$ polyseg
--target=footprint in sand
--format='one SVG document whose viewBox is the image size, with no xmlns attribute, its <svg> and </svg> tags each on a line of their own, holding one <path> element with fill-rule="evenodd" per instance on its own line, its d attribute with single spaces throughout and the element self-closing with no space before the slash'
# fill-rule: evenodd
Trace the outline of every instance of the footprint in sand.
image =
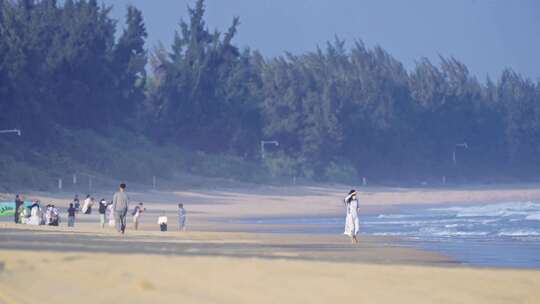
<svg viewBox="0 0 540 304">
<path fill-rule="evenodd" d="M 140 288 L 144 290 L 155 290 L 155 287 L 151 282 L 144 280 L 139 283 Z"/>
<path fill-rule="evenodd" d="M 62 261 L 66 261 L 67 262 L 79 260 L 83 259 L 82 256 L 67 256 L 63 258 L 62 257 Z"/>
</svg>

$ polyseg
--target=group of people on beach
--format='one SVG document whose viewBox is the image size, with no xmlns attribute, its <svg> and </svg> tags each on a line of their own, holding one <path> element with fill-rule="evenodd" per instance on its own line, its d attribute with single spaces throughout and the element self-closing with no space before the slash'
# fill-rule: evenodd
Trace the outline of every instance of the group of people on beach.
<svg viewBox="0 0 540 304">
<path fill-rule="evenodd" d="M 16 206 L 15 219 L 15 223 L 25 224 L 32 225 L 43 225 L 58 226 L 60 222 L 60 213 L 58 208 L 53 204 L 49 204 L 42 208 L 40 200 L 34 200 L 31 205 L 27 208 L 21 208 L 24 204 L 21 198 L 18 194 L 15 200 Z"/>
<path fill-rule="evenodd" d="M 92 214 L 92 209 L 95 203 L 95 199 L 89 195 L 87 195 L 86 199 L 83 201 L 82 208 L 80 202 L 78 195 L 75 195 L 74 199 L 69 205 L 67 210 L 68 216 L 68 227 L 74 227 L 77 214 L 89 215 Z M 104 228 L 108 220 L 110 226 L 114 226 L 114 217 L 112 207 L 112 203 L 110 203 L 106 200 L 103 197 L 99 202 L 97 207 L 100 219 L 100 224 L 101 228 Z"/>
<path fill-rule="evenodd" d="M 121 183 L 118 190 L 114 195 L 111 205 L 111 210 L 113 217 L 115 227 L 119 233 L 124 234 L 126 227 L 126 219 L 129 207 L 129 197 L 126 191 L 126 183 Z M 143 207 L 143 203 L 140 203 L 133 209 L 132 213 L 135 230 L 138 230 L 140 217 L 147 210 Z M 178 231 L 185 231 L 186 216 L 186 212 L 182 204 L 178 204 Z M 163 211 L 157 221 L 160 231 L 168 231 L 168 218 Z"/>
<path fill-rule="evenodd" d="M 25 207 L 22 196 L 18 194 L 15 198 L 15 210 L 14 221 L 19 224 L 59 226 L 61 221 L 60 210 L 52 203 L 43 208 L 40 200 L 33 200 L 31 206 Z M 108 220 L 108 226 L 116 227 L 117 231 L 124 234 L 126 229 L 126 224 L 129 207 L 129 198 L 126 192 L 126 183 L 120 184 L 119 191 L 115 193 L 111 202 L 109 202 L 103 198 L 99 202 L 97 207 L 99 215 L 101 228 L 105 228 Z M 67 209 L 67 227 L 74 227 L 78 214 L 90 215 L 95 204 L 95 198 L 88 194 L 81 205 L 79 198 L 80 196 L 76 195 Z M 133 228 L 138 231 L 141 218 L 146 211 L 144 205 L 141 201 L 132 210 L 131 214 L 133 222 Z M 178 204 L 178 231 L 185 231 L 186 219 L 186 212 L 182 204 Z M 157 221 L 160 231 L 167 231 L 167 225 L 168 219 L 163 211 Z"/>
<path fill-rule="evenodd" d="M 119 233 L 124 234 L 127 226 L 126 222 L 129 208 L 129 198 L 126 191 L 126 183 L 121 183 L 118 190 L 110 203 L 103 198 L 99 201 L 98 210 L 100 217 L 100 225 L 103 229 L 106 223 L 107 217 L 109 226 L 114 226 Z M 45 225 L 58 226 L 60 222 L 60 213 L 58 208 L 54 204 L 48 204 L 43 210 L 39 200 L 34 200 L 28 208 L 24 207 L 24 203 L 20 195 L 16 195 L 15 202 L 15 223 L 34 225 Z M 344 234 L 350 237 L 353 244 L 358 244 L 357 236 L 359 232 L 359 202 L 357 193 L 353 188 L 344 199 L 346 210 L 345 229 Z M 68 216 L 68 227 L 74 227 L 77 213 L 90 214 L 95 203 L 95 199 L 89 195 L 87 195 L 81 208 L 80 200 L 76 194 L 72 202 L 67 210 Z M 141 217 L 146 210 L 143 203 L 141 202 L 132 209 L 133 226 L 135 230 L 138 230 Z M 185 231 L 186 216 L 186 212 L 182 204 L 178 204 L 178 231 Z M 164 212 L 158 218 L 158 223 L 160 231 L 167 231 L 168 219 Z"/>
</svg>

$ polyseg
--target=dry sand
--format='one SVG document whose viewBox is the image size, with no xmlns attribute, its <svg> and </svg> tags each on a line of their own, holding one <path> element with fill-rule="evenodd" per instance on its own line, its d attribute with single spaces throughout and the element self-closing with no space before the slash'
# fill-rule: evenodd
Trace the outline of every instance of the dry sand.
<svg viewBox="0 0 540 304">
<path fill-rule="evenodd" d="M 248 188 L 222 188 L 175 191 L 140 191 L 129 189 L 132 200 L 145 202 L 148 210 L 142 225 L 143 231 L 131 232 L 122 238 L 109 229 L 96 229 L 97 215 L 87 216 L 73 231 L 63 227 L 27 227 L 0 222 L 0 303 L 147 303 L 151 302 L 218 303 L 327 303 L 333 301 L 351 301 L 363 303 L 540 303 L 540 271 L 465 268 L 441 255 L 395 245 L 391 239 L 363 237 L 359 246 L 353 246 L 342 236 L 268 234 L 222 232 L 240 228 L 226 220 L 244 217 L 337 215 L 343 212 L 342 197 L 349 188 L 341 186 L 283 187 L 253 186 Z M 366 212 L 377 212 L 394 208 L 406 208 L 412 204 L 477 203 L 540 200 L 540 190 L 534 186 L 521 187 L 495 186 L 479 188 L 439 189 L 365 188 L 361 193 L 362 206 Z M 157 212 L 166 211 L 173 221 L 177 202 L 185 202 L 188 214 L 189 233 L 155 233 Z M 39 198 L 45 203 L 53 202 L 66 207 L 72 194 L 32 193 L 28 198 Z M 111 190 L 95 194 L 96 199 L 111 197 Z"/>
<path fill-rule="evenodd" d="M 343 195 L 349 191 L 351 187 L 340 185 L 293 186 L 285 186 L 281 187 L 273 186 L 239 184 L 224 188 L 217 187 L 177 191 L 173 190 L 161 191 L 132 189 L 128 187 L 128 191 L 133 202 L 144 202 L 149 208 L 156 212 L 161 211 L 172 212 L 176 211 L 176 203 L 183 202 L 191 215 L 200 220 L 211 218 L 234 217 L 296 216 L 301 215 L 312 216 L 316 215 L 343 214 Z M 460 204 L 477 204 L 514 201 L 540 201 L 540 184 L 528 184 L 526 185 L 498 185 L 478 187 L 437 188 L 362 187 L 358 187 L 363 212 L 378 212 L 387 211 L 392 208 L 406 208 L 411 205 Z M 25 195 L 26 199 L 40 199 L 45 203 L 54 202 L 60 206 L 67 207 L 72 198 L 74 193 L 64 193 L 60 194 L 37 192 Z M 115 189 L 107 189 L 92 193 L 96 200 L 103 198 L 111 200 Z M 13 194 L 0 194 L 6 198 L 13 198 Z M 82 202 L 84 192 L 78 192 Z"/>
<path fill-rule="evenodd" d="M 350 264 L 310 261 L 246 259 L 215 257 L 176 257 L 153 255 L 133 255 L 125 256 L 105 254 L 65 253 L 0 252 L 4 270 L 0 275 L 0 302 L 7 303 L 236 303 L 437 303 L 537 303 L 540 298 L 540 272 L 533 271 L 447 268 L 414 266 Z"/>
</svg>

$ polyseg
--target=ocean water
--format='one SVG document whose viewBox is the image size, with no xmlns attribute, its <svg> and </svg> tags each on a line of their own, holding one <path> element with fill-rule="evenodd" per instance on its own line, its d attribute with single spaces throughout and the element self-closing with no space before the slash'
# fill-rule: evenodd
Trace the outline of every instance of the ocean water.
<svg viewBox="0 0 540 304">
<path fill-rule="evenodd" d="M 491 267 L 540 268 L 540 203 L 532 202 L 510 202 L 504 203 L 470 206 L 458 206 L 442 208 L 415 209 L 404 212 L 377 215 L 366 217 L 363 222 L 364 233 L 374 235 L 398 236 L 403 238 L 406 243 L 443 253 L 466 264 Z"/>
<path fill-rule="evenodd" d="M 369 215 L 361 215 L 361 233 L 376 236 L 398 236 L 403 246 L 412 246 L 439 252 L 468 265 L 492 267 L 540 268 L 540 203 L 534 202 L 509 202 L 505 203 L 429 208 L 421 208 L 415 207 L 398 212 Z M 290 232 L 335 233 L 343 233 L 344 217 L 322 217 L 320 218 L 297 218 L 253 219 L 247 221 L 251 223 L 268 224 L 286 224 L 294 226 Z M 296 224 L 299 228 L 293 229 Z"/>
</svg>

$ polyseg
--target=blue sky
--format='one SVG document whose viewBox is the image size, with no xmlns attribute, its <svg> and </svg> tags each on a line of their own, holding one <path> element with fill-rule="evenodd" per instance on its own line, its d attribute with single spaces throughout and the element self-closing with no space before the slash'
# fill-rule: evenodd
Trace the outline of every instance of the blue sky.
<svg viewBox="0 0 540 304">
<path fill-rule="evenodd" d="M 534 80 L 540 80 L 540 1 L 530 0 L 337 0 L 207 0 L 207 23 L 211 29 L 218 28 L 224 31 L 230 24 L 233 16 L 239 16 L 241 21 L 238 35 L 235 41 L 238 46 L 260 50 L 266 57 L 278 56 L 287 51 L 297 54 L 312 50 L 330 40 L 336 35 L 350 42 L 360 38 L 369 46 L 380 45 L 409 68 L 414 67 L 415 60 L 424 57 L 437 61 L 438 55 L 453 56 L 467 65 L 471 72 L 483 80 L 487 74 L 497 79 L 504 67 L 509 67 Z M 193 5 L 195 1 L 177 0 L 103 0 L 107 4 L 114 5 L 113 16 L 123 21 L 126 6 L 131 3 L 143 11 L 149 35 L 149 48 L 161 41 L 169 47 L 180 18 L 187 19 L 187 5 Z"/>
</svg>

